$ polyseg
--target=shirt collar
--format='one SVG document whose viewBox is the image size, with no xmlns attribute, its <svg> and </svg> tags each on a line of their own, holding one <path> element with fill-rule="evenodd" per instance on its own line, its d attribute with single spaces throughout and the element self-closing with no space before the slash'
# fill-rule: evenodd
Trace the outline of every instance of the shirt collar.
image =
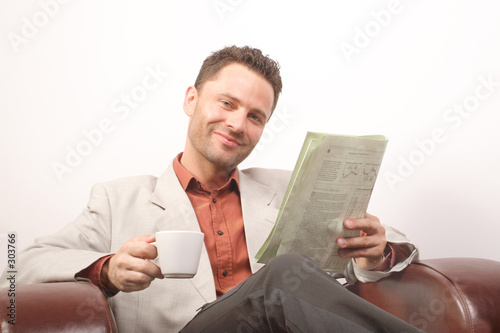
<svg viewBox="0 0 500 333">
<path fill-rule="evenodd" d="M 201 182 L 199 182 L 197 178 L 180 163 L 180 160 L 182 156 L 182 152 L 175 157 L 173 164 L 173 168 L 176 175 L 182 187 L 186 191 L 191 188 L 195 188 L 198 183 L 202 184 L 203 188 L 205 188 Z M 236 189 L 239 190 L 239 180 L 238 171 L 236 167 L 231 176 L 228 180 L 226 184 L 221 187 L 221 188 L 229 187 L 230 192 L 231 191 Z"/>
</svg>

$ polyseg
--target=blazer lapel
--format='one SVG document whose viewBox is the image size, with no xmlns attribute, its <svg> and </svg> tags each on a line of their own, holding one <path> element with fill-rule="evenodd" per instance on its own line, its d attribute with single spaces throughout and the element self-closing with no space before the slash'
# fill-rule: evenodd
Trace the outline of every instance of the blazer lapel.
<svg viewBox="0 0 500 333">
<path fill-rule="evenodd" d="M 157 219 L 156 224 L 158 231 L 165 230 L 180 230 L 201 231 L 194 210 L 188 197 L 178 180 L 173 169 L 173 165 L 171 162 L 167 169 L 158 179 L 157 185 L 150 199 L 155 204 L 164 209 L 160 217 Z M 207 251 L 204 245 L 202 251 L 197 274 L 190 280 L 194 286 L 206 301 L 210 302 L 216 299 L 215 286 L 213 275 Z"/>
<path fill-rule="evenodd" d="M 256 182 L 239 170 L 240 195 L 241 201 L 245 232 L 249 257 L 252 271 L 254 273 L 264 265 L 256 262 L 255 257 L 260 248 L 267 238 L 273 227 L 279 211 L 280 210 L 269 205 L 276 196 L 276 191 L 265 185 Z"/>
</svg>

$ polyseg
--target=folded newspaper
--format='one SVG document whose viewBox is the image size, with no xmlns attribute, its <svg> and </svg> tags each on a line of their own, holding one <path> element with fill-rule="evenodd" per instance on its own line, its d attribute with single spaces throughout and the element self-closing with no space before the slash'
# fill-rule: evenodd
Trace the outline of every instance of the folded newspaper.
<svg viewBox="0 0 500 333">
<path fill-rule="evenodd" d="M 337 238 L 359 236 L 359 231 L 345 229 L 342 222 L 348 218 L 364 218 L 388 140 L 382 135 L 364 136 L 346 136 L 308 132 L 294 169 L 274 227 L 266 241 L 255 257 L 259 263 L 266 263 L 277 255 L 292 252 L 302 253 L 314 259 L 323 270 L 334 273 L 343 272 L 350 260 L 338 256 Z"/>
</svg>

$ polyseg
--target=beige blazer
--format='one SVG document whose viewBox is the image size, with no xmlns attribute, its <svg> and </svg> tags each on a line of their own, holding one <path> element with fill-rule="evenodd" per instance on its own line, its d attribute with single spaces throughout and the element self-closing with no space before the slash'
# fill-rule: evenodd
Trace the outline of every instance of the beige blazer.
<svg viewBox="0 0 500 333">
<path fill-rule="evenodd" d="M 55 234 L 39 238 L 18 257 L 18 285 L 25 284 L 74 280 L 75 274 L 105 255 L 116 252 L 126 241 L 135 236 L 154 233 L 160 230 L 200 230 L 194 211 L 174 172 L 172 163 L 160 177 L 146 176 L 132 177 L 95 185 L 92 189 L 88 205 L 77 219 Z M 197 275 L 191 279 L 166 279 L 153 281 L 149 288 L 139 292 L 120 293 L 109 299 L 120 332 L 177 332 L 193 317 L 201 306 L 216 299 L 214 282 L 207 251 L 203 248 Z M 291 174 L 286 171 L 254 168 L 239 171 L 241 200 L 248 251 L 253 273 L 263 266 L 255 262 L 254 257 L 272 229 Z M 356 265 L 350 264 L 346 274 L 352 282 L 359 276 L 365 281 L 378 279 L 389 273 L 360 271 Z M 388 241 L 410 243 L 403 235 L 386 226 Z M 88 300 L 82 300 L 82 314 L 91 317 L 92 303 Z M 403 269 L 416 254 L 416 249 L 410 244 L 415 253 L 398 268 Z"/>
</svg>

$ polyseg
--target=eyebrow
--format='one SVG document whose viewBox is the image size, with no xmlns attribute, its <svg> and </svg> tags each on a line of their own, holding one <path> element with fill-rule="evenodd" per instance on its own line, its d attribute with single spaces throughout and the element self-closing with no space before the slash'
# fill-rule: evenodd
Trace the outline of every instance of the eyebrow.
<svg viewBox="0 0 500 333">
<path fill-rule="evenodd" d="M 264 118 L 264 122 L 267 122 L 268 118 L 266 113 L 262 110 L 258 108 L 252 108 L 251 111 L 254 112 L 258 113 L 260 115 Z M 231 99 L 235 101 L 239 104 L 241 104 L 241 100 L 238 98 L 228 93 L 220 93 L 219 96 L 228 97 L 226 98 Z"/>
</svg>

